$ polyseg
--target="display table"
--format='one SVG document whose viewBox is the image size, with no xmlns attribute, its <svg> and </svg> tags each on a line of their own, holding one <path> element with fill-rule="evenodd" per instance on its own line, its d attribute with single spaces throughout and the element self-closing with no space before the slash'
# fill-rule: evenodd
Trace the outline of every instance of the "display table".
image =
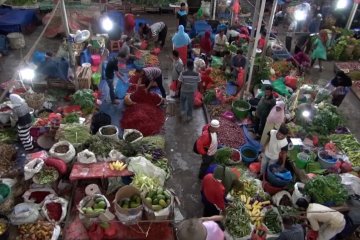
<svg viewBox="0 0 360 240">
<path fill-rule="evenodd" d="M 84 164 L 80 163 L 74 163 L 69 178 L 71 181 L 80 180 L 93 179 L 102 178 L 117 177 L 121 177 L 130 176 L 134 174 L 126 169 L 122 171 L 118 171 L 112 170 L 109 167 L 109 166 L 108 162 L 101 162 L 99 163 Z"/>
</svg>

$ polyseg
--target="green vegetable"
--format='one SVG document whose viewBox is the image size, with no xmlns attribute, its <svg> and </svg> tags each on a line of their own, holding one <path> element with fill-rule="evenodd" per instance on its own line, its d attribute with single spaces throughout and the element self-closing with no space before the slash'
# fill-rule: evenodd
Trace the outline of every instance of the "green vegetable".
<svg viewBox="0 0 360 240">
<path fill-rule="evenodd" d="M 170 172 L 171 172 L 168 162 L 168 159 L 164 158 L 157 160 L 152 160 L 152 163 L 156 166 L 162 169 L 166 172 L 166 178 L 167 180 L 170 176 Z"/>
<path fill-rule="evenodd" d="M 305 185 L 304 192 L 308 195 L 317 203 L 324 204 L 334 204 L 337 206 L 342 205 L 346 201 L 348 197 L 348 193 L 344 186 L 341 183 L 341 179 L 338 175 L 330 174 L 331 175 L 323 176 L 319 175 L 312 179 L 307 183 Z"/>
<path fill-rule="evenodd" d="M 79 115 L 76 113 L 72 113 L 68 114 L 66 117 L 65 115 L 64 122 L 65 123 L 79 123 Z"/>
<path fill-rule="evenodd" d="M 353 166 L 360 166 L 360 144 L 355 137 L 351 134 L 333 134 L 329 136 L 331 137 L 330 138 L 336 145 L 338 147 L 348 156 Z"/>
<path fill-rule="evenodd" d="M 321 135 L 327 135 L 334 131 L 342 122 L 342 120 L 340 116 L 337 111 L 337 108 L 329 103 L 321 102 L 323 103 L 319 104 L 318 111 L 316 112 L 311 124 L 305 127 L 308 131 L 309 132 L 315 132 Z"/>
<path fill-rule="evenodd" d="M 280 233 L 282 230 L 281 225 L 279 220 L 279 216 L 277 212 L 273 209 L 271 209 L 265 213 L 264 219 L 264 223 L 271 232 L 272 233 Z"/>
<path fill-rule="evenodd" d="M 215 100 L 216 100 L 216 95 L 214 90 L 209 90 L 205 92 L 204 97 L 204 102 L 205 104 L 209 104 Z"/>
<path fill-rule="evenodd" d="M 155 189 L 159 187 L 159 183 L 158 180 L 155 179 L 139 173 L 134 175 L 131 185 L 137 188 L 141 191 L 150 191 Z M 153 203 L 154 205 L 154 202 Z"/>
<path fill-rule="evenodd" d="M 80 144 L 84 142 L 90 138 L 91 136 L 89 129 L 87 126 L 79 124 L 68 124 L 64 125 L 61 125 L 61 126 L 57 132 L 57 139 L 61 140 L 65 140 L 68 141 L 73 144 Z"/>
<path fill-rule="evenodd" d="M 244 205 L 241 201 L 237 199 L 228 207 L 226 209 L 225 225 L 227 230 L 230 234 L 232 237 L 239 238 L 246 236 L 247 236 L 251 233 L 250 218 L 250 217 Z"/>
<path fill-rule="evenodd" d="M 13 143 L 17 138 L 17 130 L 16 132 L 15 128 L 5 128 L 0 131 L 0 142 L 3 143 Z"/>
<path fill-rule="evenodd" d="M 227 147 L 218 149 L 214 157 L 216 163 L 224 165 L 228 164 L 231 157 L 232 151 L 232 149 Z"/>
<path fill-rule="evenodd" d="M 95 98 L 93 95 L 93 91 L 89 89 L 83 89 L 75 92 L 75 93 L 72 97 L 72 101 L 74 105 L 79 105 L 81 108 L 83 112 L 87 114 L 92 112 L 94 110 L 95 106 Z"/>
</svg>

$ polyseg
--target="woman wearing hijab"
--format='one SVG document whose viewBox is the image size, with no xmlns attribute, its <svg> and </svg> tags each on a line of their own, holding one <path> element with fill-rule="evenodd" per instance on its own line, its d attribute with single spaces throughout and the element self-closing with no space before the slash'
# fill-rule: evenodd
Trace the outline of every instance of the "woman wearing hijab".
<svg viewBox="0 0 360 240">
<path fill-rule="evenodd" d="M 33 140 L 31 135 L 30 134 L 30 129 L 32 125 L 32 118 L 30 114 L 30 109 L 27 104 L 25 100 L 18 95 L 16 94 L 10 94 L 10 100 L 13 106 L 13 111 L 15 119 L 17 119 L 17 123 L 18 135 L 23 146 L 26 151 L 30 151 L 33 150 Z"/>
<path fill-rule="evenodd" d="M 285 103 L 282 101 L 277 101 L 276 104 L 271 110 L 267 118 L 267 119 L 262 135 L 261 140 L 261 144 L 264 146 L 268 139 L 268 133 L 273 129 L 279 129 L 280 125 L 285 122 Z"/>
<path fill-rule="evenodd" d="M 204 37 L 203 35 L 200 41 L 200 52 L 206 54 L 206 55 L 210 55 L 212 48 L 211 35 L 210 31 L 206 31 L 204 35 Z"/>
<path fill-rule="evenodd" d="M 184 27 L 183 25 L 179 25 L 178 30 L 178 32 L 173 36 L 172 41 L 174 49 L 178 51 L 181 59 L 183 63 L 186 63 L 187 61 L 187 54 L 188 46 L 191 42 L 191 40 L 188 34 L 184 32 Z"/>
<path fill-rule="evenodd" d="M 314 48 L 311 55 L 311 60 L 312 58 L 311 65 L 312 68 L 316 60 L 318 60 L 319 64 L 319 69 L 320 73 L 323 69 L 322 66 L 322 60 L 327 60 L 327 56 L 326 47 L 328 39 L 327 34 L 327 32 L 322 30 L 323 31 L 320 31 L 319 37 L 315 39 L 314 44 Z"/>
</svg>

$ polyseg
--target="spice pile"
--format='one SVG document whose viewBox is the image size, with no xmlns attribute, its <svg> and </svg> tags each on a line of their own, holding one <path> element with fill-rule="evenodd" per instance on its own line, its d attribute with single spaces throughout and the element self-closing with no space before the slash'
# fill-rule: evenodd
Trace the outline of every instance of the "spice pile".
<svg viewBox="0 0 360 240">
<path fill-rule="evenodd" d="M 149 92 L 142 88 L 139 88 L 136 92 L 132 93 L 130 97 L 133 102 L 138 103 L 145 103 L 153 105 L 157 105 L 161 103 L 162 99 L 161 98 L 158 94 L 156 94 Z"/>
<path fill-rule="evenodd" d="M 0 144 L 0 156 L 2 156 L 2 158 L 0 162 L 0 176 L 2 176 L 7 173 L 8 173 L 9 170 L 11 170 L 14 162 L 12 160 L 16 152 L 15 148 L 11 145 L 7 144 Z"/>
<path fill-rule="evenodd" d="M 123 118 L 121 121 L 121 127 L 124 129 L 135 129 L 141 132 L 145 136 L 153 135 L 159 133 L 165 121 L 165 116 L 163 111 L 158 107 L 147 104 L 136 104 L 125 109 Z"/>
</svg>

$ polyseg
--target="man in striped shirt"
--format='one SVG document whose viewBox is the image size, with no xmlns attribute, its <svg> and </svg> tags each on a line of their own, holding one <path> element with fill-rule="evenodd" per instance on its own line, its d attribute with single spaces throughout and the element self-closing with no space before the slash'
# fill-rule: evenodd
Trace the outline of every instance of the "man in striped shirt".
<svg viewBox="0 0 360 240">
<path fill-rule="evenodd" d="M 145 67 L 147 68 L 137 69 L 136 72 L 141 79 L 142 77 L 142 79 L 145 84 L 147 92 L 152 86 L 155 81 L 156 83 L 159 88 L 161 92 L 162 97 L 165 99 L 166 97 L 166 93 L 162 83 L 163 78 L 162 77 L 162 72 L 160 68 L 156 67 Z"/>
<path fill-rule="evenodd" d="M 180 91 L 180 99 L 181 117 L 184 118 L 186 117 L 186 120 L 189 121 L 192 119 L 192 114 L 194 99 L 194 94 L 200 84 L 200 77 L 199 73 L 198 73 L 193 70 L 194 68 L 194 63 L 192 60 L 188 60 L 187 63 L 187 70 L 181 73 L 179 77 L 179 80 L 181 84 Z"/>
<path fill-rule="evenodd" d="M 156 39 L 157 37 L 157 41 L 156 42 L 162 47 L 164 46 L 167 34 L 167 25 L 163 22 L 157 22 L 149 26 L 146 24 L 140 23 L 139 26 L 139 30 L 140 36 L 141 36 L 146 39 Z"/>
</svg>

